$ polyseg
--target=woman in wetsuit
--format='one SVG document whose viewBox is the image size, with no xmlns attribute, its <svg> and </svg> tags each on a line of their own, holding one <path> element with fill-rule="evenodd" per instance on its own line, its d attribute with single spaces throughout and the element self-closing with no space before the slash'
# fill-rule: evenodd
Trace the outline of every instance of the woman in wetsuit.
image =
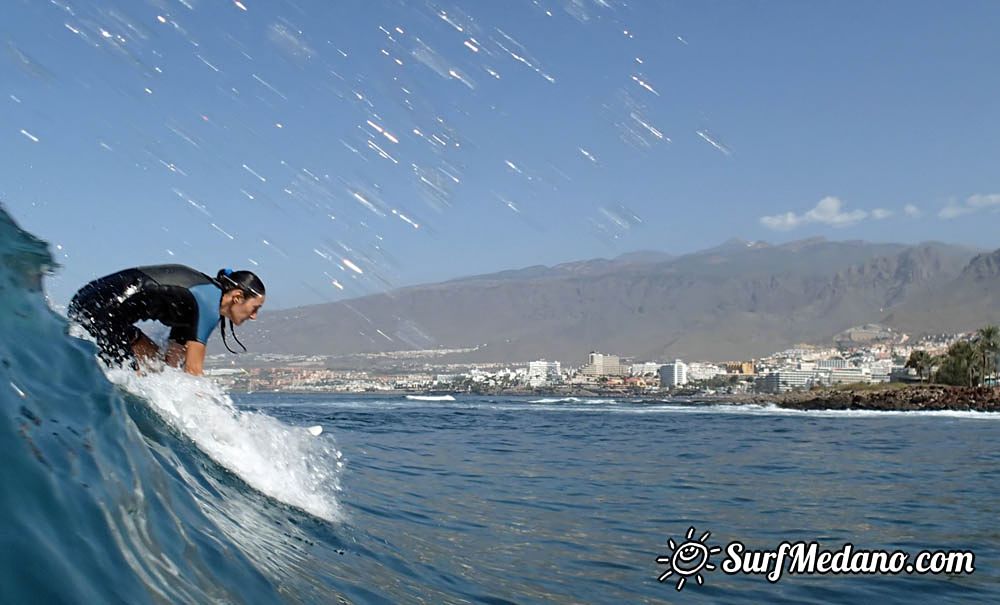
<svg viewBox="0 0 1000 605">
<path fill-rule="evenodd" d="M 165 359 L 167 364 L 176 367 L 183 363 L 186 373 L 202 375 L 207 341 L 215 326 L 221 323 L 224 344 L 231 351 L 225 337 L 225 321 L 229 319 L 231 335 L 241 345 L 232 327 L 256 316 L 265 299 L 265 287 L 253 272 L 223 269 L 213 278 L 183 265 L 158 265 L 127 269 L 90 282 L 76 293 L 68 307 L 68 316 L 88 331 L 97 341 L 100 358 L 110 365 L 120 365 L 126 362 L 136 369 L 139 361 L 146 362 L 158 357 L 160 352 L 155 343 L 133 324 L 141 320 L 156 320 L 171 328 Z"/>
</svg>

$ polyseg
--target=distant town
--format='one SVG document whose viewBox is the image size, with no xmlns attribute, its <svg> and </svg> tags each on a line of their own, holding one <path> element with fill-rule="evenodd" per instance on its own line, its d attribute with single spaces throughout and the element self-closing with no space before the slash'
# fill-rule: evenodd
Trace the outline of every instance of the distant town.
<svg viewBox="0 0 1000 605">
<path fill-rule="evenodd" d="M 914 341 L 907 335 L 873 323 L 843 332 L 830 346 L 801 345 L 757 359 L 717 361 L 699 360 L 633 360 L 615 354 L 592 351 L 581 355 L 581 365 L 569 368 L 558 361 L 537 360 L 518 363 L 434 364 L 426 351 L 389 353 L 396 363 L 388 370 L 337 369 L 335 360 L 324 356 L 261 354 L 240 358 L 246 361 L 242 367 L 235 367 L 232 355 L 210 355 L 206 372 L 234 391 L 264 391 L 358 393 L 374 392 L 411 393 L 478 393 L 588 395 L 622 394 L 725 395 L 752 393 L 780 393 L 817 387 L 864 383 L 917 382 L 922 378 L 908 362 L 915 350 L 941 356 L 955 343 L 972 337 L 975 333 L 931 335 Z"/>
</svg>

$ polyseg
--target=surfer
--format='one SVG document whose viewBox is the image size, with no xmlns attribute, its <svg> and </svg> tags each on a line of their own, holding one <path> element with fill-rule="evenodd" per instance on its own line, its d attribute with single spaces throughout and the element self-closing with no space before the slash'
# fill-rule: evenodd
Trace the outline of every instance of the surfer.
<svg viewBox="0 0 1000 605">
<path fill-rule="evenodd" d="M 248 319 L 254 320 L 265 299 L 265 287 L 257 276 L 249 271 L 220 270 L 214 279 L 187 266 L 174 264 L 130 268 L 95 280 L 82 287 L 74 296 L 68 308 L 68 317 L 88 331 L 97 341 L 100 358 L 110 365 L 121 365 L 126 362 L 136 370 L 139 362 L 147 364 L 161 355 L 156 344 L 134 324 L 141 320 L 156 320 L 171 328 L 164 362 L 174 367 L 184 366 L 185 371 L 194 375 L 202 375 L 207 341 L 217 324 L 222 324 L 221 331 L 224 344 L 230 352 L 235 353 L 226 342 L 225 323 L 228 318 L 232 336 L 242 348 L 246 349 L 236 336 L 233 326 L 240 325 Z"/>
</svg>

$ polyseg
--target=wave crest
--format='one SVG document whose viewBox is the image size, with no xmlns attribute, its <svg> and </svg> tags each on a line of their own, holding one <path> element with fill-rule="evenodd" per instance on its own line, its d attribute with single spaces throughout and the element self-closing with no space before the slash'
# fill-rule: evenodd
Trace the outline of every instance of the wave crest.
<svg viewBox="0 0 1000 605">
<path fill-rule="evenodd" d="M 0 535 L 0 562 L 7 581 L 0 583 L 0 602 L 277 602 L 283 598 L 274 577 L 294 563 L 293 556 L 300 537 L 286 523 L 289 512 L 247 489 L 161 420 L 148 403 L 115 387 L 96 364 L 94 344 L 67 336 L 67 322 L 49 308 L 42 292 L 42 278 L 55 267 L 46 243 L 23 231 L 0 205 L 0 434 L 1 467 L 0 516 L 5 521 Z M 237 416 L 229 437 L 238 441 L 242 427 L 268 425 L 262 417 Z M 291 504 L 318 513 L 322 508 L 306 497 Z M 261 443 L 256 443 L 258 457 L 271 455 Z M 293 439 L 288 451 L 299 455 Z M 293 478 L 301 474 L 289 464 Z"/>
</svg>

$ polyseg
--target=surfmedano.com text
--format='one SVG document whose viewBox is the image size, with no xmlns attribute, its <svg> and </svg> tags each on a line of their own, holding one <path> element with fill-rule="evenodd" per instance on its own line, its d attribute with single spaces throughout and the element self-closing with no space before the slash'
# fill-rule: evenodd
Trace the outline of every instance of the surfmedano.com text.
<svg viewBox="0 0 1000 605">
<path fill-rule="evenodd" d="M 830 574 L 854 575 L 937 574 L 970 574 L 974 572 L 974 553 L 970 551 L 940 551 L 922 550 L 912 556 L 907 551 L 866 550 L 856 549 L 852 543 L 845 543 L 839 550 L 821 550 L 818 542 L 781 542 L 775 550 L 748 550 L 742 542 L 734 541 L 728 544 L 725 551 L 726 557 L 720 567 L 728 575 L 743 574 L 766 575 L 767 581 L 777 583 L 785 572 L 795 575 Z"/>
</svg>

